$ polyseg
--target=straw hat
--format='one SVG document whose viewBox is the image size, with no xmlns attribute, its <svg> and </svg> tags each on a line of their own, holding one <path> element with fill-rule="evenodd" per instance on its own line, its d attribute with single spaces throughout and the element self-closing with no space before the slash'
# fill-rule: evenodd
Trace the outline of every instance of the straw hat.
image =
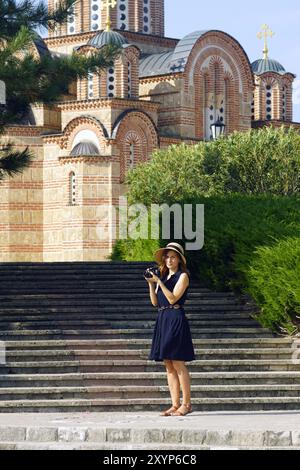
<svg viewBox="0 0 300 470">
<path fill-rule="evenodd" d="M 160 264 L 162 263 L 162 259 L 163 255 L 166 251 L 171 250 L 177 252 L 180 256 L 182 261 L 186 266 L 186 259 L 184 255 L 184 251 L 183 247 L 180 244 L 173 242 L 171 243 L 170 243 L 164 248 L 158 249 L 160 250 L 155 251 L 154 256 L 156 261 Z"/>
</svg>

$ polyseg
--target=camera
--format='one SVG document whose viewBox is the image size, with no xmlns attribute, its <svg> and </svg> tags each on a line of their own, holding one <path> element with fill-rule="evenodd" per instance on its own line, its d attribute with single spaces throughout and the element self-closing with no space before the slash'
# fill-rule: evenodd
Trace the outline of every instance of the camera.
<svg viewBox="0 0 300 470">
<path fill-rule="evenodd" d="M 148 268 L 147 268 L 145 272 L 144 273 L 144 277 L 149 278 L 149 279 L 153 277 L 153 274 L 160 278 L 160 273 L 159 269 L 155 266 L 153 266 Z"/>
</svg>

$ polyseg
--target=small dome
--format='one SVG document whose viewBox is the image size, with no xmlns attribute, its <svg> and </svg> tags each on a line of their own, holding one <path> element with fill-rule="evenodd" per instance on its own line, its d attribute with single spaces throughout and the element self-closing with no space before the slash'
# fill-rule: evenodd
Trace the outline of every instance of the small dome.
<svg viewBox="0 0 300 470">
<path fill-rule="evenodd" d="M 92 156 L 99 155 L 99 151 L 97 147 L 93 142 L 89 141 L 82 141 L 77 144 L 72 150 L 70 154 L 72 156 Z"/>
<path fill-rule="evenodd" d="M 282 65 L 277 61 L 272 59 L 259 59 L 252 63 L 252 69 L 254 74 L 259 75 L 260 75 L 267 72 L 275 72 L 280 74 L 284 74 L 287 72 L 286 71 Z"/>
<path fill-rule="evenodd" d="M 95 47 L 100 48 L 106 45 L 114 45 L 120 47 L 124 45 L 124 44 L 128 44 L 128 41 L 119 33 L 115 31 L 109 30 L 111 31 L 107 31 L 99 32 L 88 41 L 88 45 Z"/>
</svg>

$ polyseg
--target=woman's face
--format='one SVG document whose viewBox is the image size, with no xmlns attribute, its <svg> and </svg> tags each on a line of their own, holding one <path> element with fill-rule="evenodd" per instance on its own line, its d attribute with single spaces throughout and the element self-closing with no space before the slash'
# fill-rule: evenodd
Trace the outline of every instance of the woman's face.
<svg viewBox="0 0 300 470">
<path fill-rule="evenodd" d="M 176 270 L 178 267 L 180 260 L 180 258 L 178 254 L 174 251 L 171 250 L 167 252 L 165 256 L 165 261 L 166 265 L 169 269 Z"/>
</svg>

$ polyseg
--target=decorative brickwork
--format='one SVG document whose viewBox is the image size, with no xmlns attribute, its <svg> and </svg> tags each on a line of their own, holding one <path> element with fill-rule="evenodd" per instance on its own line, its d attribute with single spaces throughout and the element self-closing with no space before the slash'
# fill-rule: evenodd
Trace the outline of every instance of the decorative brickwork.
<svg viewBox="0 0 300 470">
<path fill-rule="evenodd" d="M 156 129 L 153 123 L 147 115 L 136 111 L 132 111 L 125 116 L 120 122 L 115 130 L 116 140 L 120 157 L 120 183 L 124 183 L 125 176 L 128 169 L 138 163 L 145 161 L 149 158 L 154 149 L 158 147 L 158 137 Z M 133 160 L 134 164 L 131 164 L 131 159 Z"/>
</svg>

